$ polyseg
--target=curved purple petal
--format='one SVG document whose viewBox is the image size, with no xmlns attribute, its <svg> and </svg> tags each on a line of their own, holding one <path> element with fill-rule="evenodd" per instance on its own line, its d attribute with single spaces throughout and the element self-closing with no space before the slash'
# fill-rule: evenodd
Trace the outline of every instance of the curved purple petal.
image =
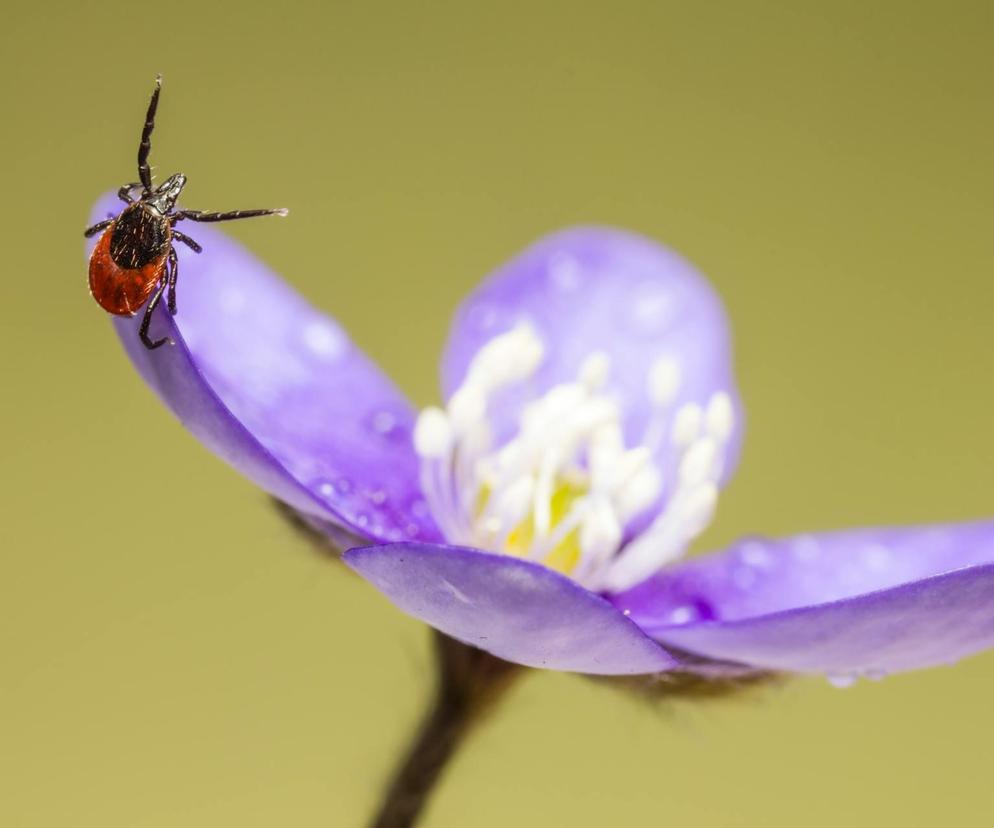
<svg viewBox="0 0 994 828">
<path fill-rule="evenodd" d="M 657 359 L 667 357 L 678 367 L 682 382 L 668 416 L 661 424 L 665 434 L 676 406 L 686 402 L 706 403 L 712 394 L 723 390 L 731 395 L 737 416 L 725 469 L 726 480 L 735 466 L 741 434 L 742 412 L 733 375 L 728 327 L 720 301 L 707 282 L 681 257 L 645 237 L 611 228 L 581 226 L 543 238 L 496 271 L 468 297 L 456 315 L 442 363 L 443 390 L 447 399 L 460 386 L 472 357 L 485 342 L 525 320 L 533 326 L 546 347 L 546 358 L 534 382 L 525 389 L 512 389 L 496 397 L 490 409 L 499 440 L 509 435 L 525 398 L 561 382 L 575 380 L 583 358 L 599 350 L 611 357 L 611 389 L 620 399 L 625 415 L 624 428 L 629 445 L 641 441 L 654 411 L 648 392 L 649 369 Z M 665 454 L 662 463 L 664 474 L 672 470 Z"/>
<path fill-rule="evenodd" d="M 459 640 L 510 661 L 533 667 L 604 675 L 652 673 L 673 668 L 678 662 L 611 604 L 548 568 L 504 555 L 451 546 L 407 543 L 354 549 L 347 552 L 343 560 L 404 611 Z"/>
<path fill-rule="evenodd" d="M 876 675 L 952 662 L 994 645 L 994 521 L 889 529 L 863 529 L 779 540 L 745 539 L 724 553 L 694 560 L 664 572 L 611 601 L 661 643 L 707 657 L 747 663 L 766 668 L 841 675 Z"/>
<path fill-rule="evenodd" d="M 414 413 L 402 394 L 351 341 L 335 321 L 313 309 L 301 297 L 236 242 L 208 226 L 192 225 L 187 229 L 205 248 L 199 256 L 179 245 L 178 315 L 171 318 L 161 303 L 152 322 L 152 337 L 170 336 L 176 344 L 149 351 L 138 340 L 140 317 L 115 319 L 116 328 L 127 353 L 146 382 L 201 442 L 268 492 L 305 513 L 336 522 L 360 537 L 381 541 L 439 537 L 421 499 L 415 458 L 410 437 Z M 94 209 L 94 221 L 119 211 L 121 204 L 108 195 Z"/>
</svg>

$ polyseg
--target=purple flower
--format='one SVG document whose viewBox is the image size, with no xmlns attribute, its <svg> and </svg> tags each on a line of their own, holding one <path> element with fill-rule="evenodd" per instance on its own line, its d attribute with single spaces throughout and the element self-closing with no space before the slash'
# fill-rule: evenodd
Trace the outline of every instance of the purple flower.
<svg viewBox="0 0 994 828">
<path fill-rule="evenodd" d="M 416 414 L 395 387 L 352 343 L 336 322 L 319 313 L 236 243 L 205 226 L 200 257 L 183 250 L 178 316 L 157 312 L 152 336 L 171 336 L 177 345 L 150 353 L 137 339 L 137 319 L 114 320 L 123 344 L 144 379 L 196 437 L 258 485 L 351 547 L 344 561 L 403 610 L 461 641 L 523 665 L 595 674 L 637 674 L 673 670 L 774 670 L 821 673 L 836 677 L 875 676 L 954 661 L 994 644 L 994 521 L 909 528 L 863 529 L 782 539 L 748 538 L 711 556 L 680 561 L 690 541 L 705 528 L 736 462 L 743 426 L 723 309 L 709 286 L 685 261 L 655 243 L 619 230 L 574 228 L 543 239 L 496 272 L 466 300 L 455 319 L 441 366 L 446 406 Z"/>
</svg>

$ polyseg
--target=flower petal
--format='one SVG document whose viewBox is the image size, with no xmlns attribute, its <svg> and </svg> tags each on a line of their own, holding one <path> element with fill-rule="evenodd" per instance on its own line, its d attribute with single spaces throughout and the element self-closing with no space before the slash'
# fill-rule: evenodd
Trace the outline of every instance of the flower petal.
<svg viewBox="0 0 994 828">
<path fill-rule="evenodd" d="M 407 543 L 354 549 L 347 552 L 343 560 L 403 610 L 458 640 L 485 650 L 501 658 L 532 667 L 605 675 L 653 673 L 675 667 L 678 662 L 607 601 L 543 566 L 507 556 L 452 546 Z"/>
<path fill-rule="evenodd" d="M 697 559 L 663 572 L 612 601 L 663 644 L 704 656 L 775 669 L 834 674 L 838 676 L 877 675 L 951 662 L 994 645 L 994 521 L 963 524 L 885 529 L 864 529 L 778 540 L 746 539 L 722 554 Z"/>
<path fill-rule="evenodd" d="M 318 312 L 240 245 L 212 227 L 192 224 L 185 228 L 205 249 L 199 256 L 179 245 L 178 315 L 170 317 L 162 303 L 152 322 L 152 337 L 170 336 L 176 344 L 149 351 L 139 342 L 137 330 L 142 316 L 114 319 L 125 350 L 146 382 L 202 443 L 267 491 L 303 512 L 338 523 L 360 537 L 381 541 L 438 537 L 421 499 L 415 458 L 410 438 L 414 411 L 393 384 L 352 342 L 336 322 Z M 121 203 L 108 196 L 95 206 L 94 221 L 119 212 Z"/>
<path fill-rule="evenodd" d="M 727 392 L 732 399 L 734 418 L 724 474 L 726 480 L 735 466 L 743 421 L 732 369 L 728 329 L 721 303 L 707 282 L 682 258 L 656 243 L 638 235 L 610 228 L 585 227 L 569 229 L 544 238 L 496 271 L 469 296 L 456 315 L 442 363 L 443 392 L 448 399 L 464 379 L 470 360 L 485 342 L 520 323 L 528 322 L 541 337 L 547 353 L 534 383 L 498 395 L 490 410 L 499 440 L 511 434 L 523 402 L 554 385 L 575 380 L 584 358 L 599 350 L 610 358 L 610 390 L 617 394 L 625 414 L 625 435 L 630 446 L 642 441 L 655 410 L 648 390 L 652 366 L 668 364 L 680 381 L 666 418 L 655 424 L 668 435 L 675 411 L 682 403 L 695 402 L 703 406 L 715 392 Z M 671 451 L 663 455 L 662 470 L 667 479 L 672 477 Z"/>
</svg>

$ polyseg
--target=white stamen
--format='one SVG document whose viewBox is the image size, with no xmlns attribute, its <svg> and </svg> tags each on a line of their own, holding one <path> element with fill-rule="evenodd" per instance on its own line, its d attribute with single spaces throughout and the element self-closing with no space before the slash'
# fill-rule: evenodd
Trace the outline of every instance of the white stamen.
<svg viewBox="0 0 994 828">
<path fill-rule="evenodd" d="M 677 410 L 673 423 L 671 434 L 671 438 L 674 445 L 680 448 L 684 448 L 690 445 L 700 435 L 703 417 L 703 411 L 697 403 L 686 403 Z"/>
<path fill-rule="evenodd" d="M 514 483 L 490 498 L 493 506 L 488 506 L 484 512 L 484 519 L 495 521 L 492 525 L 493 534 L 498 535 L 503 532 L 508 532 L 526 519 L 533 498 L 534 484 L 532 477 L 522 477 Z"/>
<path fill-rule="evenodd" d="M 456 464 L 455 473 L 460 481 L 472 481 L 472 486 L 460 485 L 460 501 L 464 512 L 468 513 L 472 508 L 482 480 L 481 473 L 485 470 L 486 464 L 484 459 L 492 448 L 492 435 L 489 423 L 484 419 L 468 428 L 460 440 L 459 451 L 455 459 Z"/>
<path fill-rule="evenodd" d="M 600 561 L 614 553 L 622 539 L 623 529 L 614 510 L 606 500 L 599 499 L 590 506 L 582 525 L 580 536 L 580 543 L 582 554 L 596 561 Z"/>
<path fill-rule="evenodd" d="M 418 417 L 414 431 L 414 444 L 417 454 L 423 458 L 440 459 L 446 456 L 452 448 L 453 434 L 449 419 L 444 411 L 436 407 L 430 407 L 423 410 Z"/>
<path fill-rule="evenodd" d="M 622 521 L 626 522 L 636 517 L 651 506 L 660 495 L 662 488 L 662 477 L 660 473 L 653 465 L 638 472 L 624 487 L 616 499 L 619 516 Z"/>
<path fill-rule="evenodd" d="M 473 386 L 463 386 L 453 394 L 448 403 L 447 410 L 455 434 L 465 434 L 475 425 L 483 420 L 486 413 L 486 398 L 481 388 Z"/>
<path fill-rule="evenodd" d="M 590 391 L 594 391 L 604 386 L 608 378 L 610 370 L 610 359 L 604 352 L 596 352 L 588 357 L 581 366 L 580 375 L 580 380 Z"/>
<path fill-rule="evenodd" d="M 720 473 L 721 448 L 715 440 L 709 437 L 704 437 L 695 441 L 689 446 L 680 463 L 678 473 L 680 485 L 688 489 L 717 478 Z"/>
<path fill-rule="evenodd" d="M 589 435 L 601 425 L 606 424 L 618 416 L 616 408 L 610 401 L 603 398 L 591 398 L 575 409 L 571 416 L 560 422 L 555 433 L 547 435 L 547 443 L 539 464 L 537 482 L 534 498 L 536 532 L 543 534 L 549 531 L 551 518 L 551 500 L 558 474 L 570 459 L 575 456 L 581 444 L 589 440 Z"/>
<path fill-rule="evenodd" d="M 713 516 L 718 496 L 717 482 L 723 471 L 726 448 L 731 429 L 708 429 L 708 435 L 702 435 L 702 428 L 705 424 L 705 408 L 689 402 L 679 409 L 673 425 L 672 438 L 674 446 L 683 451 L 679 463 L 675 490 L 670 493 L 664 508 L 647 528 L 620 551 L 597 585 L 601 589 L 618 592 L 637 584 L 680 555 L 688 542 L 705 529 Z M 725 402 L 714 403 L 715 394 L 708 402 L 707 409 L 722 413 Z M 722 425 L 728 420 L 716 417 L 717 424 Z"/>
<path fill-rule="evenodd" d="M 435 407 L 431 407 L 422 411 L 416 423 L 413 438 L 415 449 L 422 459 L 420 470 L 420 479 L 422 491 L 429 506 L 447 537 L 460 537 L 460 513 L 455 507 L 456 493 L 451 473 L 451 457 L 454 446 L 454 437 L 448 417 L 444 411 Z"/>
<path fill-rule="evenodd" d="M 489 407 L 500 389 L 534 378 L 545 354 L 542 343 L 530 325 L 522 324 L 486 342 L 469 363 L 463 383 L 451 397 L 445 410 L 429 407 L 419 416 L 414 433 L 414 447 L 421 459 L 421 482 L 426 501 L 447 539 L 554 565 L 590 588 L 617 592 L 636 584 L 682 553 L 689 541 L 707 526 L 714 512 L 728 444 L 735 429 L 735 410 L 730 396 L 721 390 L 702 400 L 677 403 L 682 381 L 679 364 L 669 355 L 656 359 L 645 382 L 653 408 L 642 443 L 626 447 L 620 406 L 606 393 L 611 365 L 606 353 L 594 352 L 581 361 L 576 380 L 555 385 L 523 406 L 517 432 L 500 446 L 494 447 Z M 670 455 L 673 477 L 665 482 L 656 457 Z M 646 526 L 645 515 L 652 508 L 659 510 Z M 633 526 L 645 526 L 628 541 Z"/>
<path fill-rule="evenodd" d="M 666 408 L 673 402 L 679 389 L 681 382 L 680 366 L 672 357 L 664 356 L 658 358 L 650 368 L 648 386 L 650 398 L 655 406 L 659 408 Z"/>
<path fill-rule="evenodd" d="M 708 403 L 705 415 L 706 430 L 719 442 L 727 442 L 734 428 L 735 413 L 731 399 L 727 393 L 720 392 L 713 395 Z"/>
<path fill-rule="evenodd" d="M 718 497 L 718 489 L 714 483 L 706 483 L 690 491 L 681 505 L 682 517 L 686 534 L 692 536 L 700 533 L 709 525 L 713 517 Z"/>
<path fill-rule="evenodd" d="M 600 579 L 593 584 L 593 588 L 613 592 L 619 592 L 643 581 L 663 566 L 679 557 L 685 541 L 676 512 L 668 509 L 646 531 L 629 543 L 615 559 L 610 567 L 602 571 Z"/>
<path fill-rule="evenodd" d="M 543 358 L 544 350 L 541 342 L 531 326 L 523 323 L 492 339 L 483 346 L 474 357 L 468 371 L 463 387 L 475 387 L 485 391 L 494 389 L 526 378 L 534 372 Z"/>
<path fill-rule="evenodd" d="M 672 356 L 664 355 L 657 358 L 650 368 L 647 383 L 647 391 L 654 410 L 648 421 L 641 443 L 654 454 L 658 452 L 664 441 L 667 422 L 682 385 L 682 372 L 679 364 Z"/>
</svg>

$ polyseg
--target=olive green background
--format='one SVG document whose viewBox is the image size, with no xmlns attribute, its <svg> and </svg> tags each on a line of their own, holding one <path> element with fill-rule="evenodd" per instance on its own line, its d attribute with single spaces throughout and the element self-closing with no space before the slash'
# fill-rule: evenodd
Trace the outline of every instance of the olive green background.
<svg viewBox="0 0 994 828">
<path fill-rule="evenodd" d="M 191 177 L 184 203 L 203 209 L 289 205 L 292 217 L 229 230 L 341 321 L 420 404 L 434 400 L 437 356 L 453 306 L 478 278 L 541 234 L 578 221 L 629 226 L 673 245 L 712 277 L 730 309 L 749 420 L 744 461 L 701 548 L 721 545 L 742 532 L 782 533 L 856 525 L 968 519 L 991 513 L 994 161 L 994 22 L 989 4 L 888 2 L 404 3 L 11 3 L 0 21 L 3 274 L 0 289 L 3 455 L 0 495 L 0 826 L 360 826 L 429 686 L 427 633 L 343 569 L 313 554 L 279 521 L 262 494 L 199 446 L 144 389 L 86 289 L 81 231 L 96 194 L 134 178 L 134 150 L 154 72 L 166 75 L 152 158 L 162 175 L 181 170 Z M 698 826 L 979 825 L 991 819 L 994 652 L 958 665 L 838 690 L 813 677 L 728 704 L 651 707 L 573 675 L 531 674 L 452 767 L 431 807 L 426 826 Z"/>
</svg>

